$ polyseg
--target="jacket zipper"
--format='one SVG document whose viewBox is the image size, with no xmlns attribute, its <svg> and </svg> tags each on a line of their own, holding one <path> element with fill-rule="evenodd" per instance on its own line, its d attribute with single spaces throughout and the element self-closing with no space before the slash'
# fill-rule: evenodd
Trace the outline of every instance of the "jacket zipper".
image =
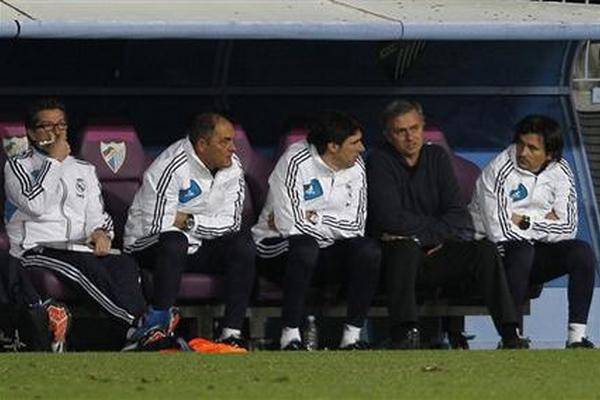
<svg viewBox="0 0 600 400">
<path fill-rule="evenodd" d="M 66 240 L 70 240 L 71 228 L 71 221 L 69 217 L 67 217 L 65 210 L 65 206 L 68 194 L 67 187 L 62 178 L 61 180 L 60 180 L 63 191 L 63 195 L 61 201 L 61 206 L 60 208 L 62 216 L 65 218 L 66 224 Z"/>
</svg>

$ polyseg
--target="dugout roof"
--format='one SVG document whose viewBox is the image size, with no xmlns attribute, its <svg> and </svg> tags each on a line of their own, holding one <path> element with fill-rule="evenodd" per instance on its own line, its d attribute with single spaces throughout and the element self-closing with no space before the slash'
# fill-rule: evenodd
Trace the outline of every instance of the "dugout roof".
<svg viewBox="0 0 600 400">
<path fill-rule="evenodd" d="M 125 38 L 134 39 L 163 39 L 176 38 L 199 39 L 300 39 L 367 40 L 427 39 L 434 40 L 518 39 L 531 40 L 572 40 L 600 38 L 600 5 L 592 5 L 521 0 L 262 0 L 247 1 L 225 0 L 0 0 L 0 38 L 57 38 L 90 39 Z"/>
</svg>

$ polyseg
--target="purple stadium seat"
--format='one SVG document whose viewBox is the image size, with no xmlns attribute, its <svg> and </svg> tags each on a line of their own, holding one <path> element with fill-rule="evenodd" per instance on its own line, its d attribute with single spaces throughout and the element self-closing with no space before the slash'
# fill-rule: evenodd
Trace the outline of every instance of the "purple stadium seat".
<svg viewBox="0 0 600 400">
<path fill-rule="evenodd" d="M 461 191 L 462 197 L 466 204 L 470 203 L 475 186 L 476 181 L 481 172 L 480 168 L 472 162 L 454 154 L 447 142 L 444 134 L 437 127 L 427 127 L 424 132 L 424 141 L 427 143 L 431 143 L 439 145 L 447 151 L 451 158 L 455 172 Z"/>
<path fill-rule="evenodd" d="M 270 161 L 254 150 L 245 131 L 239 126 L 235 127 L 236 133 L 234 139 L 237 154 L 241 161 L 245 172 L 247 186 L 247 190 L 246 201 L 244 205 L 244 216 L 245 226 L 252 226 L 265 201 L 268 188 L 268 178 L 273 166 Z"/>
<path fill-rule="evenodd" d="M 218 274 L 191 272 L 184 272 L 181 281 L 177 301 L 178 304 L 213 303 L 222 297 L 224 287 L 223 276 Z M 141 269 L 142 284 L 146 298 L 151 299 L 154 285 L 153 280 L 153 276 L 150 270 L 146 269 Z"/>
<path fill-rule="evenodd" d="M 0 151 L 0 166 L 1 170 L 0 175 L 0 251 L 8 251 L 9 247 L 8 237 L 5 230 L 4 221 L 4 207 L 5 203 L 4 184 L 4 168 L 6 160 L 6 155 L 4 151 Z"/>
<path fill-rule="evenodd" d="M 305 139 L 308 134 L 308 130 L 304 128 L 292 128 L 291 131 L 284 135 L 281 139 L 279 143 L 278 148 L 276 152 L 276 156 L 275 163 L 289 146 L 294 143 Z"/>
<path fill-rule="evenodd" d="M 178 295 L 178 302 L 207 301 L 220 298 L 223 292 L 223 276 L 203 273 L 185 272 L 183 277 Z"/>
<path fill-rule="evenodd" d="M 5 230 L 4 226 L 0 226 L 0 252 L 8 252 L 9 248 L 10 248 L 9 243 L 8 237 Z"/>
<path fill-rule="evenodd" d="M 127 216 L 127 211 L 140 184 L 146 164 L 146 157 L 136 132 L 132 126 L 124 124 L 112 125 L 89 125 L 84 132 L 79 157 L 95 165 L 98 176 L 103 188 L 103 194 L 107 210 L 114 220 L 115 226 L 115 247 L 120 247 L 122 243 L 122 235 Z"/>
<path fill-rule="evenodd" d="M 50 297 L 54 299 L 67 302 L 71 302 L 79 298 L 77 294 L 68 284 L 64 284 L 58 277 L 58 276 L 46 269 L 33 267 L 35 268 L 29 268 L 28 273 L 34 286 L 38 291 L 40 295 L 43 299 L 50 298 Z"/>
<path fill-rule="evenodd" d="M 0 139 L 2 143 L 2 150 L 0 150 L 0 214 L 1 218 L 0 223 L 0 251 L 8 251 L 9 244 L 4 225 L 4 208 L 5 204 L 4 185 L 4 170 L 7 154 L 14 155 L 21 153 L 28 147 L 25 127 L 22 122 L 11 119 L 4 119 L 0 121 Z"/>
<path fill-rule="evenodd" d="M 5 120 L 0 120 L 0 137 L 4 137 L 25 136 L 26 132 L 25 127 L 23 122 L 11 119 Z"/>
</svg>

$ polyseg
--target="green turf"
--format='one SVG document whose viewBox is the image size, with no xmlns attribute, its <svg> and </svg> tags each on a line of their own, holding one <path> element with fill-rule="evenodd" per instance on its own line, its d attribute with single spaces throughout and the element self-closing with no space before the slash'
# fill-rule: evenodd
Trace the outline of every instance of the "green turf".
<svg viewBox="0 0 600 400">
<path fill-rule="evenodd" d="M 65 354 L 0 354 L 0 399 L 166 399 L 170 400 L 228 398 L 258 399 L 285 398 L 327 399 L 368 398 L 521 399 L 600 398 L 600 351 L 548 351 L 418 351 L 326 352 L 304 353 L 256 352 L 245 355 L 161 354 L 77 353 Z"/>
</svg>

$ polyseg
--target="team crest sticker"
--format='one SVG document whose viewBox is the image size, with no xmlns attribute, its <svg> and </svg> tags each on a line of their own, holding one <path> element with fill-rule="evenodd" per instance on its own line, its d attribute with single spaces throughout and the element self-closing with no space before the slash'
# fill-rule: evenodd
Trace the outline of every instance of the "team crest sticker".
<svg viewBox="0 0 600 400">
<path fill-rule="evenodd" d="M 76 192 L 78 197 L 84 197 L 84 193 L 86 189 L 86 184 L 84 179 L 82 178 L 78 178 L 77 177 L 75 186 L 76 188 Z"/>
<path fill-rule="evenodd" d="M 114 142 L 106 142 L 100 141 L 100 151 L 104 161 L 112 171 L 112 172 L 116 174 L 124 164 L 126 157 L 126 145 L 124 141 Z"/>
</svg>

